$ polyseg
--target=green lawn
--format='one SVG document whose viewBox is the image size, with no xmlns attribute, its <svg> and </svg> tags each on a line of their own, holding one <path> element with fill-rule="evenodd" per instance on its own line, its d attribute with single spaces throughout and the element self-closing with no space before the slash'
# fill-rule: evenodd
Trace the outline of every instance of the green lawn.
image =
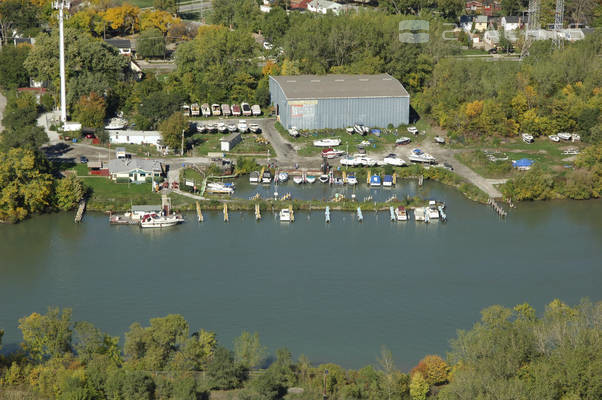
<svg viewBox="0 0 602 400">
<path fill-rule="evenodd" d="M 154 3 L 154 0 L 121 0 L 116 3 L 119 4 L 127 3 L 141 8 L 152 7 Z"/>
<path fill-rule="evenodd" d="M 104 177 L 81 177 L 84 183 L 91 193 L 90 200 L 88 205 L 90 209 L 103 211 L 108 210 L 126 210 L 130 208 L 130 205 L 147 204 L 161 204 L 161 198 L 160 194 L 152 192 L 150 183 L 136 184 L 118 184 Z"/>
</svg>

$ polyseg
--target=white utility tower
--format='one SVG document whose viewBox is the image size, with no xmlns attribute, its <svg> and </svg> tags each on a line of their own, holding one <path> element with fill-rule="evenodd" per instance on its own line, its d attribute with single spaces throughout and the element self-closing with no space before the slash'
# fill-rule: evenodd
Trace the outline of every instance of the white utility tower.
<svg viewBox="0 0 602 400">
<path fill-rule="evenodd" d="M 563 24 L 564 4 L 564 0 L 557 0 L 556 3 L 555 19 L 554 28 L 554 43 L 557 48 L 562 49 L 564 43 L 563 38 L 561 34 L 561 30 L 563 29 Z"/>
<path fill-rule="evenodd" d="M 60 91 L 61 113 L 61 122 L 64 129 L 67 121 L 66 106 L 65 60 L 64 47 L 64 9 L 70 9 L 70 0 L 58 0 L 53 3 L 53 7 L 59 10 L 59 29 L 60 69 Z"/>
<path fill-rule="evenodd" d="M 540 7 L 539 0 L 529 0 L 528 16 L 528 20 L 527 25 L 525 28 L 525 38 L 521 52 L 521 60 L 529 54 L 529 48 L 533 40 L 533 35 L 536 35 L 539 28 L 539 21 Z"/>
</svg>

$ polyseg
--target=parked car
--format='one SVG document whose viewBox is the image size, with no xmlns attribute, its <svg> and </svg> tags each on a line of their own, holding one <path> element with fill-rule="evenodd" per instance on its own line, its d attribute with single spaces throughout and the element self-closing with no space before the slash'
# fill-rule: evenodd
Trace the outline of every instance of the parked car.
<svg viewBox="0 0 602 400">
<path fill-rule="evenodd" d="M 89 162 L 87 161 L 89 161 L 87 157 L 83 156 L 80 156 L 80 163 L 84 164 L 87 163 Z"/>
</svg>

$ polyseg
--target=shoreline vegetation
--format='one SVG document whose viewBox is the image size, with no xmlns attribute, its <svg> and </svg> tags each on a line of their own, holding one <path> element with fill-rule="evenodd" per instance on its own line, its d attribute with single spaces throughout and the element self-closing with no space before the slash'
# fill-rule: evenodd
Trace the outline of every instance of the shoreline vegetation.
<svg viewBox="0 0 602 400">
<path fill-rule="evenodd" d="M 512 398 L 598 400 L 602 395 L 599 377 L 602 355 L 600 351 L 602 302 L 593 303 L 586 299 L 572 307 L 558 300 L 550 302 L 540 316 L 527 302 L 511 308 L 495 305 L 482 310 L 480 320 L 469 330 L 459 330 L 456 338 L 452 339 L 446 361 L 438 355 L 427 355 L 408 372 L 396 368 L 393 353 L 384 345 L 374 362 L 359 369 L 348 369 L 333 363 L 314 364 L 303 354 L 295 361 L 287 348 L 276 349 L 274 355 L 261 343 L 258 332 L 242 331 L 229 348 L 219 341 L 215 332 L 203 329 L 191 333 L 190 325 L 182 315 L 174 314 L 151 319 L 146 326 L 135 321 L 123 336 L 123 347 L 120 337 L 107 334 L 88 321 L 73 321 L 71 309 L 49 308 L 45 315 L 35 312 L 19 319 L 18 326 L 23 338 L 17 349 L 0 356 L 0 397 L 20 399 L 158 399 L 199 400 L 203 399 L 260 400 L 314 400 L 324 395 L 331 400 L 368 400 L 377 399 L 412 400 L 496 399 L 512 393 Z M 4 331 L 0 330 L 0 348 Z"/>
</svg>

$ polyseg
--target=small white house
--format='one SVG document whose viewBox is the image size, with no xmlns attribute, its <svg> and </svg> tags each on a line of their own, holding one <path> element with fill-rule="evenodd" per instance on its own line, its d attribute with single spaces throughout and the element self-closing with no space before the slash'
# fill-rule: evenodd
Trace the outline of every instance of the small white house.
<svg viewBox="0 0 602 400">
<path fill-rule="evenodd" d="M 136 159 L 114 159 L 109 161 L 108 166 L 109 172 L 111 179 L 116 180 L 122 178 L 128 178 L 130 182 L 139 183 L 145 182 L 147 178 L 156 177 L 162 175 L 162 163 L 156 160 Z"/>
<path fill-rule="evenodd" d="M 498 44 L 500 40 L 500 35 L 498 31 L 493 30 L 489 30 L 484 33 L 484 34 L 483 38 L 484 42 L 491 46 L 494 46 Z"/>
<path fill-rule="evenodd" d="M 343 9 L 344 7 L 343 5 L 338 3 L 326 0 L 312 0 L 307 6 L 307 11 L 325 14 L 329 11 L 332 11 L 333 13 L 338 15 Z"/>
<path fill-rule="evenodd" d="M 149 144 L 158 145 L 160 140 L 162 139 L 162 134 L 158 131 L 135 131 L 127 130 L 123 131 L 119 130 L 110 131 L 109 135 L 111 144 Z"/>
<path fill-rule="evenodd" d="M 518 16 L 503 16 L 501 19 L 501 24 L 505 32 L 506 31 L 510 31 L 519 29 L 520 25 L 520 20 Z"/>
</svg>

